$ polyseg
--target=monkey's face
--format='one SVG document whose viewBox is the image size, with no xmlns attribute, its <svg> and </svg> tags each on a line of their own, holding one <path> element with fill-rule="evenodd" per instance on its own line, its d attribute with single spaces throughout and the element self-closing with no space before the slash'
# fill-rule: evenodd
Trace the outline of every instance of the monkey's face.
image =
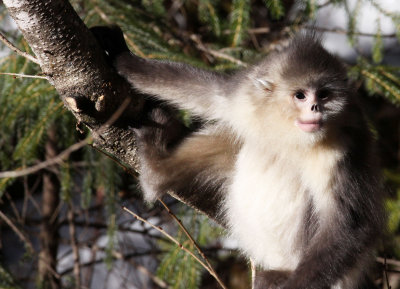
<svg viewBox="0 0 400 289">
<path fill-rule="evenodd" d="M 352 90 L 348 84 L 346 70 L 339 60 L 326 51 L 318 42 L 300 46 L 295 43 L 282 53 L 273 54 L 254 68 L 248 75 L 254 86 L 245 85 L 245 91 L 241 94 L 247 96 L 250 102 L 243 101 L 239 102 L 238 111 L 246 111 L 246 117 L 239 119 L 249 119 L 253 121 L 243 127 L 254 127 L 257 132 L 254 137 L 259 138 L 266 131 L 271 131 L 266 137 L 272 136 L 277 139 L 287 142 L 291 141 L 295 144 L 302 142 L 309 144 L 323 139 L 328 136 L 333 136 L 330 132 L 339 131 L 346 119 L 345 115 L 350 113 L 347 104 L 351 102 Z M 247 109 L 245 104 L 250 104 Z"/>
<path fill-rule="evenodd" d="M 320 47 L 316 47 L 314 53 L 304 52 L 300 55 L 295 56 L 291 55 L 284 60 L 279 74 L 275 79 L 278 101 L 282 104 L 288 105 L 287 113 L 289 122 L 302 133 L 325 136 L 333 128 L 338 127 L 346 111 L 346 105 L 350 99 L 351 95 L 351 90 L 348 84 L 346 71 L 340 62 Z"/>
<path fill-rule="evenodd" d="M 294 125 L 302 131 L 308 133 L 315 133 L 326 129 L 327 126 L 332 125 L 343 112 L 347 98 L 347 94 L 339 93 L 324 86 L 317 88 L 310 86 L 304 89 L 299 89 L 292 93 L 289 100 L 292 104 L 293 111 L 292 112 L 294 119 Z"/>
<path fill-rule="evenodd" d="M 263 92 L 264 96 L 257 105 L 257 111 L 258 119 L 265 124 L 269 124 L 269 127 L 262 127 L 262 131 L 273 129 L 275 136 L 286 142 L 292 142 L 295 144 L 303 143 L 307 145 L 321 141 L 329 137 L 333 137 L 333 132 L 339 131 L 343 123 L 348 118 L 344 116 L 348 113 L 348 103 L 351 97 L 351 90 L 347 83 L 346 74 L 328 73 L 324 71 L 313 72 L 308 69 L 308 73 L 299 70 L 299 74 L 270 77 L 268 82 L 271 89 Z M 270 123 L 275 123 L 272 129 Z"/>
<path fill-rule="evenodd" d="M 297 74 L 274 74 L 269 71 L 265 74 L 261 72 L 252 79 L 253 85 L 241 95 L 247 95 L 249 101 L 238 102 L 239 110 L 246 112 L 245 116 L 239 118 L 241 123 L 246 123 L 245 127 L 256 128 L 251 130 L 256 132 L 254 138 L 258 139 L 261 136 L 277 138 L 285 142 L 302 143 L 308 144 L 318 142 L 331 134 L 332 130 L 341 127 L 341 123 L 347 119 L 344 115 L 348 112 L 347 104 L 351 95 L 351 91 L 347 83 L 346 74 L 334 72 L 320 71 L 314 72 L 309 69 L 306 71 L 297 70 Z M 244 118 L 251 122 L 244 122 Z M 264 132 L 272 132 L 267 134 Z"/>
</svg>

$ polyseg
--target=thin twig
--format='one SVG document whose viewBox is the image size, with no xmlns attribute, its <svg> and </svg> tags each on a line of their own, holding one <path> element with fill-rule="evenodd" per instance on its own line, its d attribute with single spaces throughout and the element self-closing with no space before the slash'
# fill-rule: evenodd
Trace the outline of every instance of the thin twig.
<svg viewBox="0 0 400 289">
<path fill-rule="evenodd" d="M 101 19 L 105 21 L 107 24 L 111 24 L 114 23 L 107 15 L 104 11 L 103 11 L 97 6 L 95 6 L 94 9 L 95 12 L 97 12 Z"/>
<path fill-rule="evenodd" d="M 34 252 L 34 248 L 32 243 L 31 242 L 17 227 L 1 210 L 0 213 L 0 218 L 4 220 L 9 226 L 17 235 L 25 244 L 28 249 L 29 252 L 33 254 Z"/>
<path fill-rule="evenodd" d="M 46 267 L 46 268 L 55 278 L 59 280 L 61 279 L 61 275 L 56 272 L 55 269 L 50 266 L 51 265 L 46 262 L 43 262 L 44 267 Z M 40 253 L 38 257 L 38 258 L 44 261 L 46 260 L 40 256 Z"/>
<path fill-rule="evenodd" d="M 138 56 L 145 58 L 147 57 L 135 43 L 129 38 L 124 34 L 124 38 L 125 40 L 130 46 Z M 94 9 L 99 15 L 106 23 L 110 24 L 115 23 L 111 20 L 110 20 L 108 16 L 97 6 Z"/>
<path fill-rule="evenodd" d="M 68 207 L 68 211 L 67 215 L 69 226 L 70 241 L 73 253 L 74 269 L 73 269 L 75 280 L 75 288 L 80 289 L 81 285 L 80 261 L 79 250 L 77 243 L 76 236 L 76 231 L 74 221 L 74 211 L 72 203 L 70 203 Z"/>
<path fill-rule="evenodd" d="M 210 268 L 201 260 L 195 254 L 185 247 L 163 229 L 161 227 L 157 226 L 154 225 L 145 219 L 136 214 L 127 208 L 127 207 L 124 206 L 121 208 L 130 214 L 135 218 L 150 226 L 158 231 L 164 235 L 184 251 L 191 255 L 196 261 L 200 264 L 218 281 L 218 278 Z M 226 289 L 226 288 L 224 284 L 218 282 L 222 288 Z"/>
<path fill-rule="evenodd" d="M 221 286 L 221 287 L 226 288 L 226 287 L 220 279 L 219 277 L 213 268 L 208 259 L 197 243 L 191 235 L 187 230 L 180 219 L 176 217 L 176 216 L 165 203 L 159 197 L 158 200 L 164 207 L 167 211 L 170 216 L 176 221 L 179 226 L 189 239 L 203 259 L 204 259 L 209 268 L 213 273 L 215 275 L 213 275 L 217 281 Z"/>
<path fill-rule="evenodd" d="M 14 73 L 2 73 L 4 72 L 0 73 L 0 75 L 9 75 L 15 77 L 26 78 L 30 78 L 43 79 L 48 80 L 48 78 L 44 76 L 30 75 Z"/>
<path fill-rule="evenodd" d="M 127 253 L 124 257 L 124 259 L 135 258 L 139 258 L 143 257 L 154 256 L 154 254 L 159 254 L 162 252 L 160 251 L 148 250 L 150 251 L 145 251 L 140 253 L 136 252 L 132 253 Z M 82 261 L 80 265 L 81 269 L 84 268 L 92 267 L 95 265 L 106 262 L 105 261 L 105 254 L 102 254 L 102 257 L 97 258 L 86 261 Z M 59 275 L 62 276 L 70 275 L 71 272 L 73 272 L 73 268 L 69 267 L 60 272 Z M 58 260 L 62 260 L 68 258 L 69 258 L 70 254 L 71 254 L 71 250 L 67 250 L 63 255 L 64 256 L 59 257 Z M 100 251 L 104 253 L 105 253 L 105 248 L 99 247 L 97 245 L 93 245 L 93 247 L 96 247 L 96 250 Z"/>
<path fill-rule="evenodd" d="M 91 133 L 93 134 L 94 133 L 100 135 L 110 126 L 118 120 L 118 119 L 129 105 L 132 99 L 128 97 L 124 99 L 124 100 L 115 112 L 111 116 L 98 130 L 95 130 Z"/>
<path fill-rule="evenodd" d="M 86 285 L 89 289 L 91 284 L 92 283 L 95 269 L 95 266 L 91 266 L 86 270 L 85 271 L 85 281 L 82 283 L 86 284 Z M 97 258 L 97 252 L 99 248 L 98 247 L 96 244 L 94 244 L 91 249 L 91 258 L 89 262 L 94 262 Z M 98 239 L 99 235 L 100 235 L 97 229 L 94 234 L 95 234 L 95 239 Z M 84 264 L 81 264 L 81 268 L 82 268 Z"/>
<path fill-rule="evenodd" d="M 34 249 L 32 242 L 25 236 L 23 232 L 19 230 L 15 224 L 3 213 L 0 210 L 0 218 L 4 220 L 9 227 L 15 232 L 20 239 L 24 242 L 28 249 L 29 253 L 33 255 L 37 255 L 37 254 Z M 48 264 L 44 263 L 45 266 L 51 273 L 55 278 L 60 279 L 60 275 Z M 37 258 L 42 259 L 39 254 Z"/>
<path fill-rule="evenodd" d="M 215 57 L 222 59 L 224 59 L 243 67 L 247 67 L 247 64 L 229 55 L 222 53 L 218 51 L 213 50 L 205 46 L 200 40 L 198 36 L 193 34 L 193 35 L 190 36 L 190 38 L 196 45 L 198 49 L 202 51 L 210 54 Z"/>
<path fill-rule="evenodd" d="M 137 55 L 143 58 L 146 58 L 147 56 L 134 42 L 133 40 L 129 38 L 125 35 L 124 34 L 124 38 L 125 40 Z"/>
<path fill-rule="evenodd" d="M 156 276 L 145 267 L 137 263 L 131 259 L 129 261 L 138 271 L 147 276 L 156 284 L 161 288 L 163 288 L 170 289 L 171 287 L 163 280 Z M 114 250 L 112 253 L 112 255 L 116 258 L 120 260 L 125 260 L 129 259 L 120 252 Z"/>
<path fill-rule="evenodd" d="M 328 28 L 312 26 L 304 26 L 305 29 L 310 29 L 319 31 L 328 32 L 339 34 L 344 34 L 346 35 L 350 33 L 346 30 L 341 28 Z M 357 32 L 359 31 L 355 32 L 354 31 L 354 35 L 361 36 L 370 37 L 374 37 L 377 35 L 373 33 Z M 395 38 L 396 36 L 395 32 L 390 34 L 382 34 L 381 37 L 386 38 Z"/>
<path fill-rule="evenodd" d="M 28 53 L 24 52 L 18 48 L 13 44 L 1 33 L 0 34 L 0 41 L 1 41 L 13 51 L 20 55 L 37 64 L 40 65 L 40 63 L 38 59 Z"/>
<path fill-rule="evenodd" d="M 13 211 L 15 216 L 19 223 L 23 224 L 23 219 L 19 213 L 19 212 L 13 200 L 8 192 L 6 191 L 4 194 L 8 200 L 12 210 Z"/>
<path fill-rule="evenodd" d="M 39 215 L 41 215 L 41 209 L 37 201 L 33 196 L 33 195 L 37 188 L 38 189 L 41 183 L 41 178 L 37 178 L 35 182 L 31 187 L 32 188 L 28 189 L 28 184 L 26 179 L 26 182 L 23 184 L 26 186 L 24 195 L 26 195 L 28 200 L 32 203 L 33 206 L 36 210 Z M 22 211 L 22 219 L 25 220 L 27 215 L 28 205 L 28 203 L 26 207 L 22 209 L 26 211 Z"/>
<path fill-rule="evenodd" d="M 29 195 L 30 193 L 28 183 L 28 176 L 24 176 L 23 180 L 24 192 L 24 197 L 22 206 L 21 210 L 24 222 L 25 222 L 26 217 L 28 209 Z M 42 214 L 42 213 L 39 207 L 37 208 L 39 209 L 38 211 L 41 216 Z M 37 184 L 37 180 L 41 178 L 37 178 L 36 181 Z"/>
<path fill-rule="evenodd" d="M 254 46 L 258 51 L 261 50 L 261 47 L 257 39 L 257 38 L 254 33 L 249 33 L 251 40 Z"/>
<path fill-rule="evenodd" d="M 384 274 L 387 288 L 390 289 L 391 289 L 391 288 L 387 272 L 387 267 L 386 258 L 384 258 Z"/>
<path fill-rule="evenodd" d="M 45 168 L 56 164 L 60 164 L 73 152 L 83 147 L 89 142 L 92 140 L 92 139 L 91 135 L 85 139 L 71 146 L 65 150 L 63 151 L 55 157 L 49 160 L 39 163 L 38 164 L 28 168 L 14 171 L 8 171 L 0 172 L 0 178 L 14 178 L 23 176 L 35 173 Z"/>
<path fill-rule="evenodd" d="M 21 239 L 24 243 L 25 242 L 28 247 L 31 254 L 35 254 L 36 256 L 36 252 L 34 252 L 33 245 L 27 237 L 16 227 L 9 218 L 0 211 L 0 218 L 2 218 L 13 230 Z M 60 275 L 48 264 L 45 262 L 43 263 L 47 269 L 56 279 L 60 279 Z M 11 200 L 11 196 L 6 192 L 5 194 L 9 200 L 13 208 L 15 207 L 14 204 L 15 203 Z M 17 217 L 20 219 L 22 224 L 22 219 L 26 219 L 23 217 L 19 216 L 18 212 L 16 212 Z M 41 259 L 40 253 L 37 258 Z M 37 209 L 40 211 L 38 208 Z"/>
<path fill-rule="evenodd" d="M 251 289 L 254 289 L 255 287 L 255 283 L 256 271 L 256 267 L 255 262 L 251 259 L 250 258 L 251 274 Z"/>
<path fill-rule="evenodd" d="M 267 34 L 271 32 L 271 31 L 270 27 L 258 27 L 256 28 L 252 28 L 248 29 L 248 32 L 252 34 Z"/>
<path fill-rule="evenodd" d="M 400 261 L 398 260 L 390 259 L 379 257 L 377 257 L 376 260 L 378 262 L 384 264 L 392 265 L 400 267 Z"/>
<path fill-rule="evenodd" d="M 56 208 L 50 218 L 49 221 L 50 224 L 54 224 L 56 221 L 58 216 L 60 216 L 60 212 L 63 206 L 62 202 L 59 202 Z"/>
</svg>

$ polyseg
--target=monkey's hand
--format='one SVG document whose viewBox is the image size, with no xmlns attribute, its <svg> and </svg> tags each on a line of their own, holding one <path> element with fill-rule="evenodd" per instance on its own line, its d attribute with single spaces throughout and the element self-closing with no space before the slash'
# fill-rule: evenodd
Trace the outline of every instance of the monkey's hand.
<svg viewBox="0 0 400 289">
<path fill-rule="evenodd" d="M 147 117 L 139 127 L 134 129 L 137 139 L 139 149 L 144 153 L 153 155 L 151 157 L 158 159 L 167 156 L 176 145 L 178 145 L 183 138 L 189 134 L 190 130 L 175 116 L 176 112 L 172 108 L 156 106 L 150 110 Z"/>
<path fill-rule="evenodd" d="M 108 58 L 112 64 L 118 55 L 124 52 L 129 52 L 129 48 L 128 48 L 124 38 L 123 33 L 119 26 L 115 25 L 110 26 L 97 26 L 90 28 L 91 32 L 95 37 L 99 44 L 104 50 Z"/>
<path fill-rule="evenodd" d="M 254 282 L 254 289 L 279 289 L 283 288 L 283 284 L 286 282 L 292 272 L 288 271 L 268 270 L 269 271 L 265 271 L 257 272 L 256 275 Z"/>
</svg>

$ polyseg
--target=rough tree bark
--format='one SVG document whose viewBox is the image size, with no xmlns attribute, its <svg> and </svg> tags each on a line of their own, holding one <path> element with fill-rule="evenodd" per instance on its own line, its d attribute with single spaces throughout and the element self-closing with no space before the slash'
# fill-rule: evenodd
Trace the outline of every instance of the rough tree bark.
<svg viewBox="0 0 400 289">
<path fill-rule="evenodd" d="M 41 64 L 42 71 L 47 76 L 62 98 L 67 108 L 73 112 L 79 122 L 86 124 L 93 131 L 99 128 L 121 104 L 126 97 L 131 97 L 132 101 L 124 116 L 129 114 L 129 120 L 140 114 L 142 99 L 132 93 L 130 86 L 112 70 L 105 60 L 102 51 L 88 29 L 77 15 L 68 1 L 64 0 L 53 0 L 49 1 L 35 0 L 5 0 L 5 5 Z M 114 155 L 119 159 L 133 167 L 136 167 L 134 136 L 130 130 L 115 124 L 110 126 L 100 135 L 93 134 L 96 145 Z"/>
<path fill-rule="evenodd" d="M 65 105 L 75 116 L 80 123 L 84 123 L 93 133 L 94 145 L 111 154 L 123 163 L 135 169 L 137 168 L 136 148 L 134 134 L 129 127 L 140 117 L 143 109 L 143 96 L 134 92 L 126 81 L 119 76 L 105 60 L 103 52 L 97 43 L 94 37 L 73 9 L 68 0 L 3 0 L 3 2 L 39 61 L 43 72 L 61 96 Z M 108 126 L 99 134 L 95 133 L 112 115 L 121 105 L 126 98 L 130 98 L 131 102 L 118 121 Z M 192 201 L 189 205 L 215 219 L 215 213 L 206 202 L 197 203 Z M 175 196 L 181 200 L 185 200 L 185 196 Z"/>
</svg>

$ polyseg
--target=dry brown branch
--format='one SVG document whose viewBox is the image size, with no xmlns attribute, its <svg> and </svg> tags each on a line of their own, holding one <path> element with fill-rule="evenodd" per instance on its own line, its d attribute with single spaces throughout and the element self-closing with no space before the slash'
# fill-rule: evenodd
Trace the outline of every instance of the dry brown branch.
<svg viewBox="0 0 400 289">
<path fill-rule="evenodd" d="M 0 41 L 1 41 L 8 47 L 13 51 L 22 56 L 35 63 L 40 65 L 40 62 L 33 56 L 28 53 L 24 52 L 19 49 L 13 44 L 0 32 Z"/>
<path fill-rule="evenodd" d="M 171 288 L 166 282 L 156 276 L 145 267 L 139 264 L 138 264 L 132 260 L 129 260 L 129 264 L 130 262 L 138 271 L 147 276 L 156 284 L 161 288 L 163 288 L 167 289 Z M 129 259 L 120 252 L 114 250 L 112 253 L 112 255 L 117 259 L 122 260 L 126 260 Z"/>
<path fill-rule="evenodd" d="M 134 53 L 141 57 L 145 58 L 147 57 L 135 43 L 129 38 L 124 34 L 125 41 L 129 44 L 129 46 L 133 49 Z M 105 22 L 109 24 L 113 24 L 113 23 L 105 13 L 97 6 L 94 9 L 98 14 Z"/>
<path fill-rule="evenodd" d="M 14 201 L 10 195 L 6 190 L 4 193 L 5 196 L 8 200 L 12 210 L 15 216 L 19 223 L 23 224 L 23 219 L 16 206 L 14 202 Z"/>
<path fill-rule="evenodd" d="M 255 284 L 256 268 L 255 262 L 252 260 L 250 260 L 251 272 L 251 288 L 254 289 Z"/>
<path fill-rule="evenodd" d="M 33 196 L 33 194 L 40 185 L 41 183 L 41 179 L 37 178 L 31 188 L 28 187 L 28 181 L 26 175 L 24 178 L 24 192 L 25 190 L 24 197 L 23 206 L 21 211 L 22 219 L 25 220 L 28 212 L 28 201 L 30 201 L 36 210 L 39 215 L 42 215 L 42 213 L 39 205 L 37 201 Z"/>
<path fill-rule="evenodd" d="M 231 62 L 239 66 L 246 67 L 247 67 L 247 64 L 231 56 L 221 52 L 211 49 L 207 47 L 203 44 L 198 36 L 193 34 L 193 35 L 190 36 L 190 39 L 195 43 L 197 48 L 201 51 L 208 53 L 213 56 L 217 58 L 223 59 Z"/>
<path fill-rule="evenodd" d="M 382 264 L 393 265 L 399 267 L 400 267 L 400 261 L 398 260 L 390 259 L 379 257 L 378 258 L 377 256 L 376 261 Z"/>
<path fill-rule="evenodd" d="M 33 245 L 30 240 L 26 237 L 22 231 L 20 231 L 16 225 L 1 211 L 0 212 L 0 217 L 16 234 L 25 244 L 29 252 L 29 253 L 33 254 L 34 253 L 34 249 Z"/>
<path fill-rule="evenodd" d="M 16 77 L 25 78 L 30 78 L 43 79 L 48 80 L 48 78 L 44 76 L 30 75 L 21 74 L 15 73 L 2 73 L 4 72 L 0 73 L 0 75 L 7 75 L 12 76 L 16 78 Z"/>
<path fill-rule="evenodd" d="M 68 211 L 67 216 L 69 224 L 69 228 L 70 242 L 73 254 L 74 267 L 73 271 L 75 280 L 75 287 L 76 289 L 80 289 L 81 285 L 81 281 L 80 262 L 79 249 L 77 243 L 78 243 L 76 239 L 76 231 L 74 221 L 74 211 L 72 203 L 70 203 L 68 207 Z"/>
<path fill-rule="evenodd" d="M 208 267 L 213 274 L 212 274 L 219 284 L 224 288 L 227 287 L 223 285 L 223 283 L 213 268 L 208 259 L 197 243 L 191 235 L 187 230 L 180 219 L 176 217 L 176 216 L 165 203 L 159 197 L 158 200 L 164 207 L 167 211 L 170 216 L 175 220 L 181 229 L 185 234 L 193 245 L 204 260 L 206 263 Z"/>
<path fill-rule="evenodd" d="M 325 32 L 348 35 L 349 33 L 350 32 L 345 29 L 339 28 L 329 28 L 313 26 L 307 26 L 307 25 L 303 27 L 306 29 L 307 29 Z M 354 35 L 360 36 L 371 37 L 376 37 L 376 33 L 368 33 L 356 31 L 355 33 L 354 31 Z M 382 34 L 381 37 L 384 38 L 395 38 L 397 37 L 395 33 L 390 33 L 392 34 Z"/>
<path fill-rule="evenodd" d="M 270 27 L 258 27 L 256 28 L 252 28 L 248 29 L 248 32 L 252 34 L 267 34 L 271 32 L 271 31 Z"/>
<path fill-rule="evenodd" d="M 132 211 L 127 208 L 127 207 L 124 206 L 121 208 L 130 214 L 135 218 L 150 226 L 164 235 L 181 249 L 186 252 L 192 257 L 216 279 L 219 284 L 222 288 L 227 289 L 227 288 L 224 284 L 220 282 L 219 278 L 214 273 L 212 269 L 195 255 L 195 254 L 185 247 L 182 244 L 169 234 L 162 228 L 154 225 L 145 219 L 136 214 Z"/>
<path fill-rule="evenodd" d="M 90 285 L 93 279 L 94 274 L 95 266 L 90 266 L 88 270 L 85 273 L 83 284 L 90 288 Z M 95 243 L 92 247 L 91 245 L 91 253 L 90 262 L 92 262 L 96 261 L 97 253 L 98 249 L 99 249 L 97 245 Z M 98 237 L 98 232 L 96 232 L 96 237 Z M 84 264 L 81 264 L 81 269 L 83 265 Z"/>
<path fill-rule="evenodd" d="M 59 280 L 61 277 L 61 275 L 56 272 L 49 264 L 44 263 L 44 265 L 55 278 Z"/>
<path fill-rule="evenodd" d="M 147 251 L 131 253 L 128 253 L 124 255 L 124 259 L 126 260 L 131 258 L 147 256 L 154 256 L 154 254 L 159 254 L 163 253 L 161 251 L 157 251 L 151 250 L 152 251 Z M 85 262 L 81 262 L 80 267 L 83 268 L 87 268 L 97 264 L 100 264 L 105 262 L 105 257 L 101 258 L 98 258 L 90 260 Z M 72 271 L 73 273 L 73 266 L 72 268 L 68 268 L 63 271 L 58 275 L 63 276 L 69 275 Z M 66 251 L 63 256 L 59 257 L 59 260 L 62 260 L 64 258 L 68 257 L 71 253 L 71 251 Z M 96 249 L 94 250 L 105 252 L 104 248 L 98 247 L 96 244 L 92 247 Z"/>
<path fill-rule="evenodd" d="M 8 171 L 0 172 L 0 178 L 14 178 L 23 176 L 35 173 L 45 168 L 56 164 L 60 164 L 73 152 L 83 147 L 93 138 L 89 137 L 71 146 L 62 152 L 54 158 L 51 159 L 47 161 L 41 162 L 36 165 L 29 167 L 25 169 L 16 170 L 12 171 Z"/>
<path fill-rule="evenodd" d="M 384 277 L 386 284 L 387 288 L 391 289 L 391 286 L 390 285 L 388 273 L 387 266 L 386 258 L 384 258 Z"/>
</svg>

